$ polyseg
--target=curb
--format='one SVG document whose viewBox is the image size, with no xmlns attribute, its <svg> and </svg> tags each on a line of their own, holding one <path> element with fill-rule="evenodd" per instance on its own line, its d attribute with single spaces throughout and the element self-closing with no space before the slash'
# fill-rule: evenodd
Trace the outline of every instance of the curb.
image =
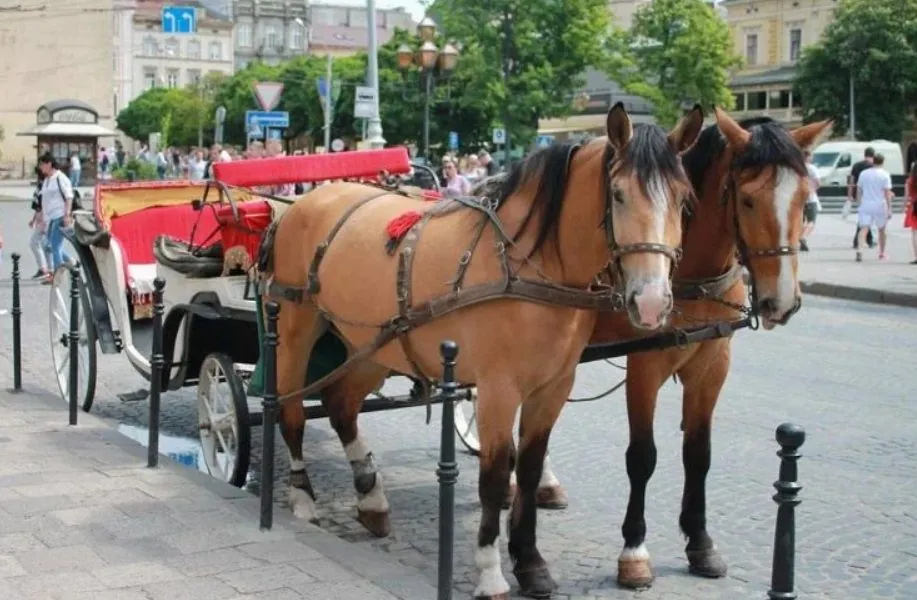
<svg viewBox="0 0 917 600">
<path fill-rule="evenodd" d="M 367 580 L 400 600 L 413 600 L 436 597 L 437 589 L 421 572 L 405 565 L 390 557 L 346 541 L 319 527 L 299 520 L 275 501 L 273 532 L 283 535 L 284 531 L 342 568 L 354 573 L 355 578 Z M 182 477 L 194 485 L 204 488 L 217 496 L 238 513 L 242 522 L 258 530 L 260 511 L 260 501 L 258 497 L 199 471 L 178 464 L 165 455 L 160 453 L 158 469 Z M 105 420 L 80 410 L 78 426 L 66 430 L 91 435 L 137 459 L 139 467 L 146 467 L 147 451 L 145 446 L 119 433 Z M 38 400 L 50 408 L 59 409 L 62 424 L 67 422 L 67 406 L 59 396 L 40 388 L 23 389 L 19 397 Z M 4 388 L 0 388 L 0 394 L 7 394 Z"/>
<path fill-rule="evenodd" d="M 917 308 L 917 295 L 898 292 L 885 291 L 877 289 L 849 286 L 813 281 L 800 281 L 800 288 L 803 293 L 840 299 L 913 308 Z"/>
</svg>

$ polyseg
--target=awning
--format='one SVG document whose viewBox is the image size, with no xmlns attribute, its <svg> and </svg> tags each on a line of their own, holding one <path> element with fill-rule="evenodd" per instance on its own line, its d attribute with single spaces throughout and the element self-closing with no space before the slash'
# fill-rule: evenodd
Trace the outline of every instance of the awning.
<svg viewBox="0 0 917 600">
<path fill-rule="evenodd" d="M 20 136 L 48 136 L 71 137 L 85 137 L 89 138 L 106 137 L 114 137 L 118 134 L 109 129 L 94 123 L 71 123 L 51 122 L 33 126 L 16 134 Z"/>
</svg>

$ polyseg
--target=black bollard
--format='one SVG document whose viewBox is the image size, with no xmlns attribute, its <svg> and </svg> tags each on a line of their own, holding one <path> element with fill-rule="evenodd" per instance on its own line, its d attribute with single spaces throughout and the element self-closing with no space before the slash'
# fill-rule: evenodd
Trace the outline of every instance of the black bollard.
<svg viewBox="0 0 917 600">
<path fill-rule="evenodd" d="M 150 385 L 149 423 L 148 434 L 148 467 L 153 468 L 158 466 L 161 395 L 164 363 L 163 348 L 163 316 L 164 312 L 163 295 L 165 280 L 158 276 L 154 281 L 153 304 L 153 314 Z"/>
<path fill-rule="evenodd" d="M 79 390 L 79 357 L 78 353 L 80 340 L 79 331 L 80 296 L 80 271 L 78 265 L 70 265 L 71 280 L 70 297 L 71 302 L 70 309 L 70 320 L 68 336 L 69 362 L 68 392 L 69 398 L 69 423 L 72 427 L 78 424 Z"/>
<path fill-rule="evenodd" d="M 262 399 L 263 413 L 263 439 L 260 499 L 261 503 L 260 518 L 260 527 L 264 530 L 271 530 L 273 518 L 275 424 L 276 426 L 278 405 L 277 394 L 276 349 L 278 344 L 277 323 L 279 312 L 279 305 L 272 301 L 265 304 L 266 324 L 261 356 L 264 379 L 264 386 Z"/>
<path fill-rule="evenodd" d="M 22 392 L 22 383 L 21 370 L 22 366 L 21 355 L 21 308 L 20 285 L 21 278 L 20 265 L 20 254 L 16 253 L 12 253 L 12 307 L 11 311 L 13 330 L 13 387 L 11 392 Z"/>
<path fill-rule="evenodd" d="M 458 385 L 455 380 L 456 359 L 459 351 L 458 345 L 454 341 L 446 340 L 440 346 L 443 368 L 443 376 L 440 385 L 442 397 L 443 414 L 441 428 L 441 449 L 437 475 L 439 482 L 439 552 L 438 575 L 438 600 L 451 600 L 453 583 L 454 518 L 455 498 L 455 485 L 459 474 L 455 454 L 454 411 Z"/>
<path fill-rule="evenodd" d="M 794 600 L 798 597 L 794 590 L 795 576 L 795 508 L 801 501 L 797 496 L 802 487 L 798 482 L 798 467 L 797 462 L 801 455 L 798 451 L 805 441 L 805 430 L 799 426 L 785 422 L 776 429 L 776 439 L 782 449 L 777 453 L 781 458 L 781 462 L 778 481 L 773 484 L 777 492 L 773 497 L 778 507 L 773 556 L 771 587 L 768 593 L 770 600 Z"/>
</svg>

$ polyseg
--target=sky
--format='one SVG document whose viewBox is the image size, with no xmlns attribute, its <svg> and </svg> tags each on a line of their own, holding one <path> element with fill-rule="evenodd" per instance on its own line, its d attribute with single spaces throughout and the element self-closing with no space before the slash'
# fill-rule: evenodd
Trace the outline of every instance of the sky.
<svg viewBox="0 0 917 600">
<path fill-rule="evenodd" d="M 412 14 L 414 20 L 419 22 L 422 18 L 424 13 L 424 6 L 425 2 L 422 0 L 376 0 L 376 9 L 403 7 Z M 327 3 L 334 4 L 357 6 L 366 6 L 366 0 L 328 0 Z"/>
</svg>

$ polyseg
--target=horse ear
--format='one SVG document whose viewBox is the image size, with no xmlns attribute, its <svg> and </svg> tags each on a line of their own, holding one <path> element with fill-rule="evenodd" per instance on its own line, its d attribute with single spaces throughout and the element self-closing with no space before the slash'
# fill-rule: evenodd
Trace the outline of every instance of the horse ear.
<svg viewBox="0 0 917 600">
<path fill-rule="evenodd" d="M 714 110 L 718 127 L 731 146 L 740 152 L 750 140 L 751 134 L 743 128 L 724 111 L 718 107 L 714 107 Z"/>
<path fill-rule="evenodd" d="M 609 141 L 616 150 L 620 152 L 629 142 L 633 135 L 633 126 L 624 106 L 623 102 L 618 101 L 608 112 L 606 122 L 606 131 Z"/>
<path fill-rule="evenodd" d="M 668 135 L 669 142 L 678 154 L 683 154 L 693 146 L 697 139 L 703 127 L 704 115 L 703 110 L 700 104 L 695 104 L 691 111 L 681 119 Z"/>
<path fill-rule="evenodd" d="M 799 146 L 804 150 L 810 150 L 817 146 L 822 140 L 829 136 L 833 128 L 833 120 L 825 120 L 808 124 L 797 128 L 791 131 L 790 134 Z"/>
</svg>

